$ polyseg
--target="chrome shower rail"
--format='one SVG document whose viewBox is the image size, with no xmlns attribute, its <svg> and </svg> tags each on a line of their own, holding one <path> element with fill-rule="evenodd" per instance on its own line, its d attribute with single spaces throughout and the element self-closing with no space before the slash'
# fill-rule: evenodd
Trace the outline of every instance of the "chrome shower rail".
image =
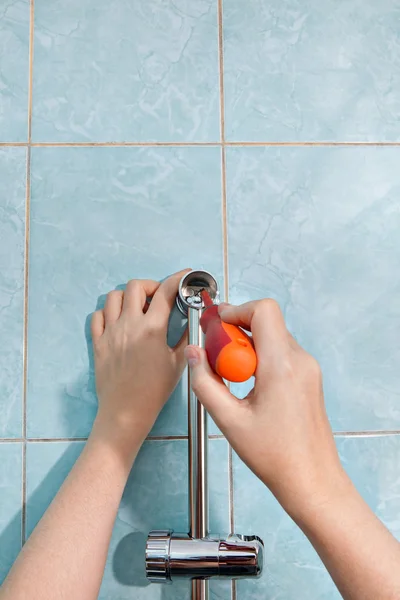
<svg viewBox="0 0 400 600">
<path fill-rule="evenodd" d="M 230 535 L 222 537 L 209 533 L 208 528 L 207 437 L 207 413 L 192 390 L 189 372 L 188 379 L 188 426 L 189 448 L 189 517 L 190 529 L 188 534 L 175 533 L 171 530 L 158 530 L 150 532 L 146 546 L 146 573 L 151 582 L 170 582 L 177 578 L 185 578 L 191 580 L 191 600 L 208 600 L 208 579 L 216 577 L 235 578 L 257 577 L 261 574 L 263 565 L 263 541 L 256 536 Z M 218 286 L 214 277 L 206 271 L 192 271 L 182 278 L 177 299 L 177 307 L 188 318 L 189 344 L 203 346 L 203 336 L 200 323 L 203 307 L 200 291 L 206 289 L 214 301 L 218 303 Z"/>
<path fill-rule="evenodd" d="M 207 469 L 208 465 L 207 424 L 206 411 L 195 395 L 191 387 L 190 370 L 188 376 L 188 427 L 189 449 L 189 514 L 190 524 L 189 535 L 194 538 L 205 538 L 208 534 L 208 494 Z M 188 312 L 189 344 L 202 346 L 203 338 L 200 323 L 202 309 L 190 308 Z"/>
</svg>

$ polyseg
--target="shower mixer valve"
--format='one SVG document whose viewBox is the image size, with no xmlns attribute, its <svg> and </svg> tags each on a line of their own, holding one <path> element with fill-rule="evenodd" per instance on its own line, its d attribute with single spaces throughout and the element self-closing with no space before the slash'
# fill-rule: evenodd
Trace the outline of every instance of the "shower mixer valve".
<svg viewBox="0 0 400 600">
<path fill-rule="evenodd" d="M 208 533 L 207 447 L 208 443 L 206 412 L 191 389 L 189 372 L 188 381 L 188 428 L 189 450 L 189 514 L 190 528 L 189 533 L 175 533 L 170 529 L 150 531 L 147 541 L 145 557 L 147 578 L 151 581 L 168 583 L 179 577 L 191 580 L 191 600 L 208 600 L 208 579 L 218 577 L 235 579 L 260 576 L 263 568 L 263 542 L 258 536 L 232 534 L 224 536 Z M 225 331 L 226 324 L 221 322 L 216 305 L 219 301 L 218 285 L 214 277 L 208 271 L 190 271 L 181 280 L 176 302 L 177 309 L 188 318 L 189 344 L 203 346 L 205 332 L 205 345 L 210 364 L 219 375 L 227 362 L 242 368 L 240 376 L 246 379 L 253 374 L 256 366 L 256 358 L 251 339 L 239 328 L 230 325 Z M 218 364 L 218 356 L 227 346 L 230 351 L 225 353 L 229 360 Z"/>
</svg>

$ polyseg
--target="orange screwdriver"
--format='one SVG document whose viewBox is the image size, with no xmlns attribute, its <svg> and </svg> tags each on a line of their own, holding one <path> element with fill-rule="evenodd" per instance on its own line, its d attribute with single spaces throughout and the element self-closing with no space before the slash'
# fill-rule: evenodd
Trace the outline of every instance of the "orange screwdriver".
<svg viewBox="0 0 400 600">
<path fill-rule="evenodd" d="M 202 316 L 200 322 L 205 338 L 205 348 L 210 366 L 219 376 L 231 382 L 243 382 L 250 378 L 255 372 L 257 364 L 257 359 L 252 339 L 239 327 L 235 325 L 223 322 L 218 313 L 218 306 L 214 304 L 209 294 L 206 290 L 201 290 L 201 295 L 205 308 Z"/>
</svg>

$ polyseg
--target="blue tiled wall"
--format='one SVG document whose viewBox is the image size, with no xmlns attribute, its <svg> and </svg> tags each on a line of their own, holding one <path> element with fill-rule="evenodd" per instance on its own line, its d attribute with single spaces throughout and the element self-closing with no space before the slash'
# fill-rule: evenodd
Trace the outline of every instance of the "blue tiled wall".
<svg viewBox="0 0 400 600">
<path fill-rule="evenodd" d="M 234 303 L 270 295 L 279 300 L 292 333 L 322 364 L 327 405 L 342 461 L 365 499 L 398 537 L 400 440 L 400 285 L 396 277 L 400 258 L 400 12 L 398 1 L 232 0 L 69 1 L 23 0 L 0 3 L 0 582 L 79 455 L 97 409 L 87 319 L 106 292 L 133 277 L 161 278 L 183 266 L 202 267 L 214 272 Z M 187 527 L 187 412 L 183 385 L 177 389 L 145 443 L 126 488 L 114 532 L 100 597 L 110 599 L 188 599 L 187 585 L 164 588 L 148 585 L 143 574 L 143 538 L 151 527 Z M 333 600 L 339 595 L 310 545 L 268 492 L 234 454 L 231 470 L 226 442 L 212 424 L 210 495 L 212 529 L 229 531 L 232 519 L 237 532 L 260 534 L 266 543 L 266 572 L 259 582 L 212 584 L 212 600 L 297 599 L 300 588 L 305 598 Z M 247 386 L 235 386 L 235 393 L 243 396 Z"/>
</svg>

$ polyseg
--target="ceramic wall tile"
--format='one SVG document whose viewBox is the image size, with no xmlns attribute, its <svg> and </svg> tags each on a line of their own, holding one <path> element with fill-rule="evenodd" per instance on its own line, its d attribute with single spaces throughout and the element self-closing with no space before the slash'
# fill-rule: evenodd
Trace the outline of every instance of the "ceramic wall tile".
<svg viewBox="0 0 400 600">
<path fill-rule="evenodd" d="M 392 26 L 400 19 L 400 6 L 391 0 L 379 3 L 374 0 L 355 0 L 347 2 L 309 0 L 263 1 L 224 0 L 224 58 L 226 135 L 229 140 L 266 141 L 397 141 L 400 137 L 400 36 L 397 28 Z"/>
<path fill-rule="evenodd" d="M 0 352 L 0 437 L 20 437 L 22 432 L 22 380 L 23 322 L 24 264 L 25 230 L 26 162 L 26 150 L 22 148 L 0 148 L 0 332 L 1 337 Z"/>
<path fill-rule="evenodd" d="M 273 297 L 279 301 L 290 329 L 302 345 L 318 359 L 322 367 L 328 412 L 334 429 L 342 431 L 392 429 L 400 429 L 399 391 L 400 387 L 400 351 L 396 324 L 400 316 L 400 286 L 396 277 L 400 247 L 398 232 L 400 225 L 400 177 L 398 168 L 400 153 L 398 148 L 285 147 L 229 149 L 227 159 L 228 219 L 230 299 L 235 303 L 263 297 Z"/>
<path fill-rule="evenodd" d="M 217 4 L 216 0 L 151 0 L 143 3 L 109 2 L 105 0 L 88 0 L 84 5 L 78 0 L 71 1 L 66 4 L 60 0 L 49 3 L 45 0 L 35 0 L 35 40 L 32 132 L 35 141 L 217 141 L 219 137 L 219 92 Z"/>
<path fill-rule="evenodd" d="M 5 0 L 0 0 L 0 142 L 22 142 L 27 140 L 28 132 L 28 92 L 29 70 L 29 38 L 30 4 L 29 0 L 19 0 L 15 2 L 9 2 Z"/>
<path fill-rule="evenodd" d="M 220 199 L 220 154 L 218 148 L 76 148 L 52 149 L 38 148 L 33 150 L 32 165 L 29 309 L 28 413 L 28 436 L 33 437 L 55 437 L 84 436 L 89 432 L 96 409 L 92 359 L 89 344 L 88 316 L 104 298 L 105 293 L 132 278 L 161 278 L 184 267 L 206 268 L 223 280 Z M 153 434 L 178 435 L 187 432 L 187 399 L 185 386 L 182 382 L 156 424 Z M 207 244 L 201 245 L 201 234 L 207 231 Z"/>
<path fill-rule="evenodd" d="M 0 488 L 1 492 L 0 509 L 0 585 L 7 574 L 21 547 L 21 518 L 22 496 L 22 444 L 13 442 L 11 443 L 0 443 Z"/>
<path fill-rule="evenodd" d="M 268 600 L 297 599 L 300 589 L 303 598 L 312 598 L 316 600 L 337 600 L 341 597 L 312 546 L 290 518 L 286 514 L 272 495 L 235 455 L 234 460 L 234 481 L 235 521 L 236 529 L 248 533 L 254 532 L 263 538 L 265 545 L 265 572 L 260 580 L 242 582 L 238 584 L 237 600 L 254 600 L 268 596 Z M 379 436 L 362 438 L 338 438 L 337 443 L 341 459 L 346 469 L 362 496 L 395 536 L 400 537 L 400 522 L 398 514 L 398 507 L 400 495 L 400 477 L 398 467 L 400 459 L 400 438 L 396 436 Z"/>
<path fill-rule="evenodd" d="M 186 583 L 167 586 L 150 585 L 144 575 L 144 547 L 147 534 L 152 529 L 172 528 L 176 531 L 188 531 L 188 512 L 187 441 L 169 441 L 153 441 L 145 443 L 136 461 L 125 490 L 114 529 L 103 582 L 99 599 L 117 598 L 121 600 L 130 600 L 133 592 L 138 600 L 173 599 L 186 600 L 188 588 Z M 27 462 L 27 531 L 29 535 L 51 501 L 82 450 L 84 444 L 77 442 L 28 443 Z M 210 527 L 213 531 L 224 532 L 229 528 L 228 507 L 228 448 L 225 440 L 211 440 L 210 445 Z M 211 584 L 212 599 L 230 600 L 230 589 L 225 585 Z"/>
</svg>

